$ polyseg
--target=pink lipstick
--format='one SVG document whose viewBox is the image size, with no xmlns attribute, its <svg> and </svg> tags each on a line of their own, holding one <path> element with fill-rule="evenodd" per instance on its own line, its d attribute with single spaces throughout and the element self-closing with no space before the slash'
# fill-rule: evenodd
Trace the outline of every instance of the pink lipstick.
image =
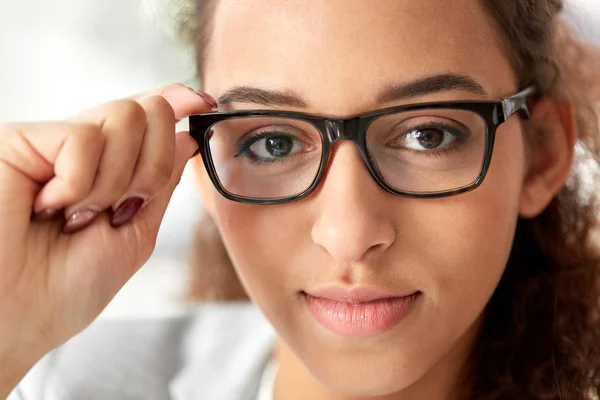
<svg viewBox="0 0 600 400">
<path fill-rule="evenodd" d="M 319 290 L 302 293 L 306 304 L 313 317 L 323 326 L 332 332 L 347 337 L 371 337 L 385 332 L 391 329 L 407 316 L 420 292 L 391 293 L 370 287 L 359 287 L 349 290 L 339 286 L 334 286 Z"/>
</svg>

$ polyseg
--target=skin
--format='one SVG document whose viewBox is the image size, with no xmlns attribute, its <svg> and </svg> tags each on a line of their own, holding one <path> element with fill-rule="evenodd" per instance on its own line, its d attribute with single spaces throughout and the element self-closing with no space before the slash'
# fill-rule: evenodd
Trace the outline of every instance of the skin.
<svg viewBox="0 0 600 400">
<path fill-rule="evenodd" d="M 545 126 L 546 142 L 527 153 L 521 121 L 516 115 L 498 129 L 491 166 L 483 185 L 468 194 L 433 200 L 406 199 L 394 196 L 381 189 L 371 177 L 356 148 L 349 142 L 337 143 L 320 187 L 306 199 L 286 205 L 256 206 L 232 202 L 220 196 L 209 181 L 199 157 L 195 161 L 204 202 L 217 223 L 232 260 L 247 292 L 280 334 L 276 358 L 280 365 L 275 384 L 276 399 L 368 399 L 443 399 L 455 397 L 461 371 L 480 325 L 481 315 L 506 266 L 518 217 L 533 217 L 540 213 L 564 184 L 571 166 L 575 131 L 571 107 L 545 96 L 536 105 L 532 118 Z M 453 1 L 425 0 L 419 2 L 390 0 L 371 2 L 343 0 L 312 1 L 293 0 L 277 1 L 242 0 L 218 3 L 203 72 L 205 90 L 217 99 L 232 88 L 246 86 L 296 94 L 305 104 L 279 106 L 243 101 L 222 105 L 221 109 L 281 109 L 341 117 L 395 105 L 425 101 L 468 99 L 500 99 L 518 92 L 517 78 L 499 44 L 501 38 L 477 0 Z M 418 290 L 423 292 L 408 318 L 388 332 L 368 339 L 348 339 L 324 330 L 309 313 L 298 292 L 336 283 L 345 286 L 369 284 L 390 290 Z M 455 90 L 387 102 L 378 101 L 379 92 L 389 87 L 448 71 L 469 76 L 486 89 L 484 95 Z"/>
<path fill-rule="evenodd" d="M 88 326 L 151 254 L 165 210 L 187 162 L 197 149 L 197 144 L 186 132 L 175 136 L 175 122 L 192 114 L 206 112 L 212 108 L 198 94 L 180 85 L 171 85 L 144 94 L 103 104 L 74 116 L 66 121 L 5 124 L 0 127 L 0 270 L 0 397 L 5 398 L 33 365 L 44 355 Z M 112 226 L 113 210 L 132 195 L 147 198 L 144 207 L 125 224 Z M 99 211 L 96 217 L 75 229 L 64 223 L 73 213 L 91 207 Z M 52 217 L 43 211 L 57 209 Z"/>
<path fill-rule="evenodd" d="M 280 366 L 275 383 L 275 399 L 446 399 L 456 397 L 459 374 L 478 331 L 481 314 L 506 265 L 518 216 L 533 217 L 542 211 L 564 184 L 571 167 L 576 132 L 571 106 L 547 95 L 536 103 L 532 117 L 543 140 L 534 148 L 526 148 L 520 121 L 515 116 L 498 130 L 493 160 L 486 181 L 477 190 L 457 197 L 426 201 L 393 197 L 375 184 L 354 147 L 346 142 L 336 145 L 321 185 L 308 199 L 279 206 L 251 206 L 225 200 L 214 190 L 196 157 L 204 202 L 216 221 L 245 288 L 280 334 L 276 355 Z M 16 123 L 0 125 L 0 398 L 5 398 L 41 357 L 87 327 L 152 253 L 163 215 L 188 160 L 197 151 L 197 143 L 186 133 L 175 135 L 175 121 L 213 109 L 208 98 L 178 84 L 108 103 L 59 122 Z M 295 93 L 304 100 L 282 108 L 316 113 L 342 116 L 407 102 L 459 99 L 497 99 L 516 92 L 516 77 L 497 44 L 501 41 L 476 1 L 382 0 L 374 3 L 357 0 L 302 1 L 237 0 L 219 3 L 215 17 L 213 37 L 203 72 L 207 90 L 218 97 L 240 84 Z M 349 286 L 369 284 L 390 290 L 417 290 L 422 293 L 408 317 L 391 331 L 365 339 L 346 339 L 324 330 L 307 311 L 298 293 L 332 283 Z M 468 75 L 485 89 L 486 95 L 454 91 L 408 99 L 382 102 L 377 99 L 383 89 L 441 72 Z M 119 214 L 123 201 L 134 196 L 146 200 L 137 213 Z M 232 103 L 222 109 L 265 108 L 266 104 Z M 70 218 L 84 210 L 90 219 Z"/>
</svg>

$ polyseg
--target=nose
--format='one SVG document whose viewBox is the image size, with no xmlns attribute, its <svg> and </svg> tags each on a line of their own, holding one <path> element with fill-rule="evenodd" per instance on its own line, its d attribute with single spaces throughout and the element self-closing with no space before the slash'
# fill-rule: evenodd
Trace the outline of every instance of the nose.
<svg viewBox="0 0 600 400">
<path fill-rule="evenodd" d="M 327 171 L 316 194 L 319 210 L 311 234 L 313 242 L 325 250 L 338 264 L 345 265 L 362 262 L 384 252 L 395 241 L 396 231 L 390 211 L 392 206 L 390 202 L 398 200 L 385 191 L 374 181 L 355 146 L 348 141 L 339 142 L 332 151 Z"/>
</svg>

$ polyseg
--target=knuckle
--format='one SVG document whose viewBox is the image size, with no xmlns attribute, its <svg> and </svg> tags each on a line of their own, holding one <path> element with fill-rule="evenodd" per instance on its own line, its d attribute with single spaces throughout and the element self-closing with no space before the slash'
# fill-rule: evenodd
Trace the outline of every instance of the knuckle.
<svg viewBox="0 0 600 400">
<path fill-rule="evenodd" d="M 175 113 L 172 107 L 168 101 L 164 97 L 159 95 L 150 96 L 139 101 L 150 111 L 158 115 L 162 118 L 164 118 L 170 121 L 175 121 L 176 119 Z"/>
<path fill-rule="evenodd" d="M 85 143 L 88 144 L 88 143 L 93 144 L 104 143 L 105 138 L 101 130 L 97 125 L 88 123 L 80 123 L 77 127 L 76 135 Z"/>
<path fill-rule="evenodd" d="M 145 125 L 146 117 L 146 113 L 142 105 L 135 101 L 126 99 L 116 101 L 113 105 L 116 113 L 124 123 L 128 125 L 139 126 Z"/>
<path fill-rule="evenodd" d="M 106 137 L 97 125 L 89 124 L 80 124 L 74 128 L 70 135 L 77 152 L 82 154 L 78 155 L 79 158 L 84 158 L 88 161 L 83 162 L 87 165 L 92 165 L 88 163 L 97 163 L 100 158 L 106 142 Z"/>
<path fill-rule="evenodd" d="M 88 135 L 82 136 L 80 140 L 81 140 L 82 146 L 88 153 L 88 159 L 92 158 L 93 159 L 97 160 L 100 158 L 102 150 L 103 150 L 106 142 L 105 136 L 96 134 L 98 135 Z"/>
</svg>

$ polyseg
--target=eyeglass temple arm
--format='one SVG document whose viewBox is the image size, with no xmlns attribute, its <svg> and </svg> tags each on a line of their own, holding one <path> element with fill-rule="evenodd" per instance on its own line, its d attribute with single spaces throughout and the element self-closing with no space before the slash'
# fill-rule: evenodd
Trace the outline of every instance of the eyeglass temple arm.
<svg viewBox="0 0 600 400">
<path fill-rule="evenodd" d="M 505 121 L 517 111 L 522 111 L 527 118 L 530 118 L 530 110 L 527 103 L 529 97 L 536 93 L 536 87 L 530 86 L 521 91 L 513 96 L 502 100 L 502 104 L 504 116 Z"/>
</svg>

